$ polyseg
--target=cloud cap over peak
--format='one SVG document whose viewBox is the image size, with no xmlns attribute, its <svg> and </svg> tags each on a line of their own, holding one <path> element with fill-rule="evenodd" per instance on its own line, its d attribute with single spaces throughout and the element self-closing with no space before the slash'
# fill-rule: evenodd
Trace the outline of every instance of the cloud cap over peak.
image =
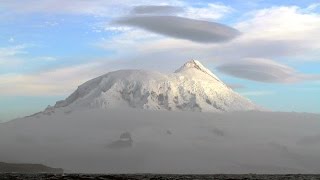
<svg viewBox="0 0 320 180">
<path fill-rule="evenodd" d="M 233 28 L 219 23 L 199 20 L 192 19 L 174 16 L 128 16 L 114 21 L 114 24 L 121 25 L 136 27 L 159 34 L 168 36 L 180 39 L 188 40 L 200 43 L 215 43 L 228 41 L 238 36 L 240 33 L 239 31 Z"/>
</svg>

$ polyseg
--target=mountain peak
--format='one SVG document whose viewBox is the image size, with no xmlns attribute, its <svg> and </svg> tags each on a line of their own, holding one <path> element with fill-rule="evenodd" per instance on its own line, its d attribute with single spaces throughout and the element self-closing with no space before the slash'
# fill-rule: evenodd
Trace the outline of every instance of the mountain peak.
<svg viewBox="0 0 320 180">
<path fill-rule="evenodd" d="M 193 59 L 191 59 L 191 60 L 185 63 L 185 64 L 175 71 L 175 73 L 183 73 L 183 72 L 188 70 L 191 69 L 195 69 L 200 71 L 204 73 L 209 75 L 215 79 L 221 82 L 221 80 L 208 69 L 197 60 Z"/>
<path fill-rule="evenodd" d="M 219 112 L 245 110 L 255 110 L 260 108 L 247 99 L 234 92 L 215 76 L 211 71 L 206 68 L 197 60 L 192 60 L 187 62 L 179 69 L 174 73 L 166 74 L 155 72 L 140 70 L 120 70 L 108 73 L 91 80 L 79 86 L 77 90 L 66 99 L 62 101 L 57 102 L 54 108 L 63 108 L 72 109 L 95 108 L 109 109 L 112 108 L 131 108 L 155 110 L 184 111 L 196 111 Z M 46 111 L 51 111 L 50 106 Z"/>
</svg>

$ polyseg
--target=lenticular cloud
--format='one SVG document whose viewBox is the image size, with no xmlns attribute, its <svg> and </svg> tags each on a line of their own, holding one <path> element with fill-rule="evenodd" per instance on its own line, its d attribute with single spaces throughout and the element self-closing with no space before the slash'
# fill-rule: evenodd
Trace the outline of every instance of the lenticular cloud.
<svg viewBox="0 0 320 180">
<path fill-rule="evenodd" d="M 128 17 L 122 18 L 114 22 L 115 24 L 136 27 L 159 34 L 168 36 L 180 39 L 184 39 L 196 42 L 203 43 L 215 43 L 228 41 L 238 36 L 240 33 L 239 31 L 233 28 L 219 23 L 192 19 L 173 16 L 132 16 Z"/>
</svg>

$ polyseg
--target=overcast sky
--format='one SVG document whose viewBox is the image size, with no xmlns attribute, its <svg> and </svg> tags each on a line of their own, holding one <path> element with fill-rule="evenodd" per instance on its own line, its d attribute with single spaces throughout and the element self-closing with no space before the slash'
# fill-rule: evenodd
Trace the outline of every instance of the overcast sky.
<svg viewBox="0 0 320 180">
<path fill-rule="evenodd" d="M 39 111 L 58 100 L 63 99 L 75 90 L 77 86 L 90 79 L 113 70 L 131 68 L 158 70 L 164 72 L 172 72 L 192 57 L 199 60 L 236 91 L 265 107 L 278 111 L 320 112 L 320 2 L 315 0 L 288 0 L 283 1 L 269 0 L 253 0 L 244 2 L 240 0 L 220 1 L 190 1 L 168 0 L 159 1 L 143 0 L 41 0 L 0 0 L 0 122 Z"/>
</svg>

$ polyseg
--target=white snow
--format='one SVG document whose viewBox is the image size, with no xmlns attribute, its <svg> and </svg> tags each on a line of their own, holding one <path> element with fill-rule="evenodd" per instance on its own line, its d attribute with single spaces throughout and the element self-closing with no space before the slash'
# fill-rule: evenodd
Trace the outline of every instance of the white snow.
<svg viewBox="0 0 320 180">
<path fill-rule="evenodd" d="M 115 108 L 133 108 L 153 110 L 188 111 L 221 112 L 226 111 L 258 110 L 260 108 L 247 99 L 234 92 L 209 70 L 202 65 L 199 61 L 191 60 L 185 64 L 174 73 L 166 74 L 141 70 L 122 70 L 108 73 L 104 75 L 89 81 L 83 84 L 65 100 L 56 103 L 55 108 L 59 108 L 66 107 L 74 109 L 83 108 L 100 108 L 104 109 Z"/>
<path fill-rule="evenodd" d="M 186 62 L 184 65 L 174 72 L 177 73 L 184 73 L 184 72 L 189 70 L 196 69 L 202 71 L 202 72 L 207 74 L 211 76 L 215 79 L 221 82 L 222 82 L 221 80 L 208 69 L 201 64 L 198 60 L 193 60 Z"/>
</svg>

